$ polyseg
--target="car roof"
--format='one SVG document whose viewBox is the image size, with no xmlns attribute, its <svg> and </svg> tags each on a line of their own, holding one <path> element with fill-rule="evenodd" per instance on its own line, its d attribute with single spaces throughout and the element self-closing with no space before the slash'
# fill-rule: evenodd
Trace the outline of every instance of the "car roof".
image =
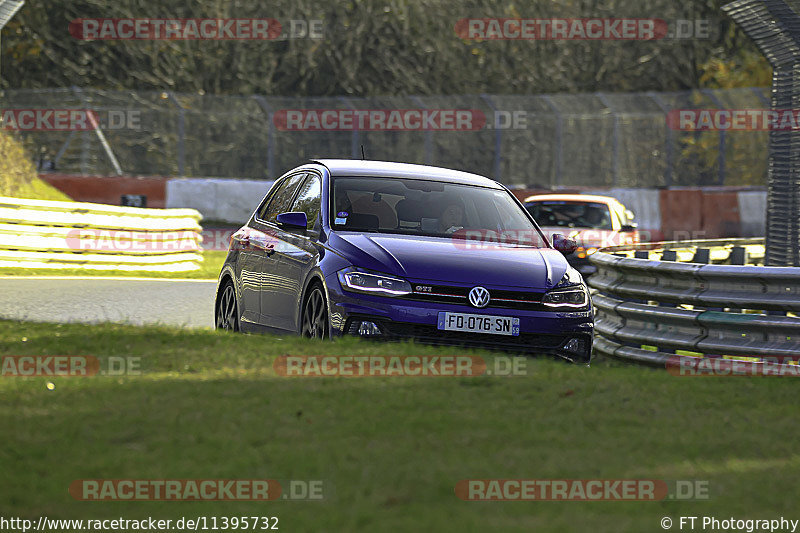
<svg viewBox="0 0 800 533">
<path fill-rule="evenodd" d="M 535 195 L 525 198 L 524 203 L 539 201 L 562 201 L 602 203 L 609 205 L 614 204 L 621 204 L 616 198 L 608 196 L 581 194 L 545 194 L 543 195 Z"/>
<path fill-rule="evenodd" d="M 312 162 L 324 165 L 330 171 L 331 176 L 376 177 L 402 177 L 480 186 L 498 189 L 503 187 L 495 181 L 480 175 L 456 170 L 424 165 L 382 161 L 335 159 L 317 159 Z"/>
</svg>

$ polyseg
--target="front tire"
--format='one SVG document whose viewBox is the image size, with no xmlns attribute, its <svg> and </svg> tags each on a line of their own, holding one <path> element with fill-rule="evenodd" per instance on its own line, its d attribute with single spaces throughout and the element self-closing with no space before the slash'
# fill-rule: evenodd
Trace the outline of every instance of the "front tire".
<svg viewBox="0 0 800 533">
<path fill-rule="evenodd" d="M 303 308 L 301 334 L 305 338 L 326 339 L 329 335 L 328 314 L 325 296 L 320 286 L 315 284 L 310 290 L 307 296 Z"/>
<path fill-rule="evenodd" d="M 220 292 L 215 315 L 215 324 L 217 329 L 236 332 L 240 331 L 239 323 L 238 310 L 234 286 L 229 278 L 224 284 Z"/>
</svg>

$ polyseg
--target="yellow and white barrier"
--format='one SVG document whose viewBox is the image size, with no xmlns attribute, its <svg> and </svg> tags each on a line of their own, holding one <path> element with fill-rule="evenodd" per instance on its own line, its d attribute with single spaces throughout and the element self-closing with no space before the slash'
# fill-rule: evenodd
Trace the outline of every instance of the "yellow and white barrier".
<svg viewBox="0 0 800 533">
<path fill-rule="evenodd" d="M 163 272 L 185 272 L 199 269 L 199 265 L 202 261 L 200 213 L 193 209 L 149 209 L 76 202 L 45 201 L 0 197 L 0 267 L 59 269 L 117 270 Z"/>
</svg>

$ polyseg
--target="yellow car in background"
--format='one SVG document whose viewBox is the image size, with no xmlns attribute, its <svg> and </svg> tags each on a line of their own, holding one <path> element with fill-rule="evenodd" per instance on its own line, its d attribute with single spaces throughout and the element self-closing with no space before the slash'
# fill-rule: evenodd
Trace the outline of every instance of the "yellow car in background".
<svg viewBox="0 0 800 533">
<path fill-rule="evenodd" d="M 570 264 L 585 276 L 593 274 L 597 269 L 588 261 L 588 257 L 601 248 L 611 246 L 638 243 L 640 239 L 633 213 L 615 198 L 607 196 L 576 194 L 547 194 L 530 196 L 522 202 L 550 240 L 555 233 L 564 234 L 577 241 L 578 245 L 576 252 L 568 257 Z"/>
</svg>

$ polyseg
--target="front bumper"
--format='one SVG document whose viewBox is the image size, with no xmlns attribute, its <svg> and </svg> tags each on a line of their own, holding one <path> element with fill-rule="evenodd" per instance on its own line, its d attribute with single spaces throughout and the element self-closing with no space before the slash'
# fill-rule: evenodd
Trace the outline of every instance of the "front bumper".
<svg viewBox="0 0 800 533">
<path fill-rule="evenodd" d="M 329 295 L 332 336 L 358 335 L 358 327 L 362 321 L 374 322 L 380 329 L 382 334 L 371 338 L 392 341 L 412 340 L 431 345 L 453 345 L 535 355 L 554 355 L 574 362 L 587 363 L 591 360 L 593 328 L 593 313 L 591 308 L 581 311 L 562 312 L 497 308 L 490 307 L 479 309 L 466 305 L 425 302 L 396 298 L 357 294 L 342 291 L 337 281 L 331 281 Z M 438 313 L 442 311 L 513 317 L 520 319 L 520 336 L 512 336 L 438 330 Z"/>
</svg>

